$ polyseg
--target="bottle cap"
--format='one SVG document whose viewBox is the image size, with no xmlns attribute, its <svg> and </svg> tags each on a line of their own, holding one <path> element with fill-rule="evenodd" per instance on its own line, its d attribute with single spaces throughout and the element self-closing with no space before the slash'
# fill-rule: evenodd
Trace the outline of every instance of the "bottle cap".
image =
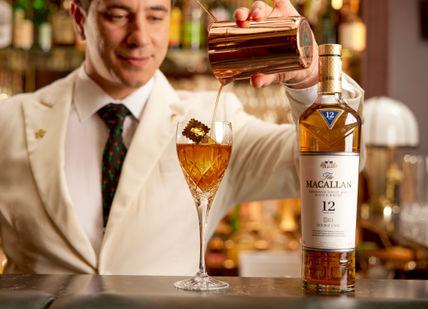
<svg viewBox="0 0 428 309">
<path fill-rule="evenodd" d="M 321 44 L 323 45 L 319 45 L 319 56 L 341 56 L 341 54 L 342 46 L 339 44 Z"/>
</svg>

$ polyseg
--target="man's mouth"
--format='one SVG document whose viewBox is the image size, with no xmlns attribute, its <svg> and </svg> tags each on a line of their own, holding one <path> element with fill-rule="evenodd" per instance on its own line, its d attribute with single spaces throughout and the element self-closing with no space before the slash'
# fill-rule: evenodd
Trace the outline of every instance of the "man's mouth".
<svg viewBox="0 0 428 309">
<path fill-rule="evenodd" d="M 117 54 L 117 57 L 122 61 L 132 66 L 141 67 L 147 64 L 147 62 L 152 58 L 149 56 L 131 56 L 119 54 Z"/>
</svg>

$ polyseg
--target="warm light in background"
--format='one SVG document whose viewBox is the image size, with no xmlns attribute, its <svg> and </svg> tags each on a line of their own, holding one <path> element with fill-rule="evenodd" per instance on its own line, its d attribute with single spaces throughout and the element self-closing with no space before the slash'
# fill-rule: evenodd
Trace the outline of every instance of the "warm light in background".
<svg viewBox="0 0 428 309">
<path fill-rule="evenodd" d="M 340 10 L 342 8 L 343 4 L 343 0 L 331 0 L 331 4 L 332 8 L 336 10 Z"/>
<path fill-rule="evenodd" d="M 366 47 L 366 28 L 365 24 L 361 21 L 357 21 L 349 22 L 341 24 L 339 28 L 339 42 L 343 48 L 351 50 L 351 51 L 360 52 L 364 51 Z"/>
<path fill-rule="evenodd" d="M 0 100 L 8 98 L 10 96 L 6 93 L 1 93 L 0 91 Z"/>
</svg>

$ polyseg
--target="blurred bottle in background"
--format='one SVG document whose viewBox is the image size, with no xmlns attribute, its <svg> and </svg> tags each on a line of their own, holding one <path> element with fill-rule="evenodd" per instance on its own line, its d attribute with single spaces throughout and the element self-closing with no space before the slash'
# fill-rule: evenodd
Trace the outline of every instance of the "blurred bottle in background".
<svg viewBox="0 0 428 309">
<path fill-rule="evenodd" d="M 169 46 L 172 48 L 179 48 L 181 45 L 181 39 L 183 18 L 182 9 L 182 1 L 176 0 L 178 1 L 175 1 L 171 11 L 170 23 Z"/>
<path fill-rule="evenodd" d="M 360 8 L 361 0 L 349 0 L 344 2 L 340 12 L 341 19 L 338 28 L 338 38 L 339 42 L 343 47 L 343 67 L 344 71 L 352 76 L 357 82 L 361 82 L 362 53 L 363 53 L 366 47 L 366 27 L 360 16 Z"/>
<path fill-rule="evenodd" d="M 33 0 L 33 10 L 34 32 L 36 47 L 44 51 L 49 51 L 52 46 L 52 27 L 48 20 L 49 16 L 48 1 L 42 0 Z"/>
<path fill-rule="evenodd" d="M 76 43 L 76 39 L 72 21 L 68 11 L 70 6 L 71 2 L 70 0 L 54 0 L 54 10 L 51 17 L 52 19 L 52 26 L 53 42 L 55 46 L 71 46 Z"/>
<path fill-rule="evenodd" d="M 332 44 L 337 43 L 337 33 L 338 15 L 332 5 L 334 1 L 326 0 L 322 0 L 319 10 L 318 25 L 316 32 L 315 30 L 315 35 L 317 39 L 318 44 Z"/>
<path fill-rule="evenodd" d="M 0 48 L 4 48 L 10 46 L 12 42 L 12 6 L 8 1 L 4 0 L 0 0 Z"/>
<path fill-rule="evenodd" d="M 205 41 L 205 37 L 207 31 L 204 26 L 205 15 L 202 9 L 196 1 L 192 0 L 184 0 L 183 7 L 183 26 L 182 47 L 188 49 L 200 49 L 203 45 Z"/>
<path fill-rule="evenodd" d="M 366 43 L 366 28 L 364 23 L 359 15 L 360 9 L 360 0 L 350 0 L 345 2 L 341 10 L 341 20 L 338 29 L 339 38 L 339 42 L 343 47 L 344 49 L 353 51 L 354 52 L 361 52 L 365 49 Z"/>
<path fill-rule="evenodd" d="M 26 50 L 30 49 L 33 45 L 33 31 L 32 12 L 32 8 L 31 4 L 29 0 L 18 0 L 14 2 L 13 11 L 13 47 Z"/>
</svg>

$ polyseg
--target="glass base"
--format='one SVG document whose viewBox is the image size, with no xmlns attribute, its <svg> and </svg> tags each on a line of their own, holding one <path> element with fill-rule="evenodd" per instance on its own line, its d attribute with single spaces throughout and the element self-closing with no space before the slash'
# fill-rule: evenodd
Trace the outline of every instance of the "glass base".
<svg viewBox="0 0 428 309">
<path fill-rule="evenodd" d="M 305 291 L 314 293 L 319 294 L 326 294 L 324 295 L 332 294 L 349 293 L 354 291 L 355 289 L 355 284 L 343 285 L 335 285 L 319 284 L 311 283 L 305 280 L 303 280 L 303 287 Z"/>
<path fill-rule="evenodd" d="M 202 275 L 198 274 L 191 278 L 179 281 L 174 283 L 174 286 L 179 289 L 195 291 L 207 291 L 223 289 L 229 287 L 229 284 L 213 278 L 206 275 Z"/>
</svg>

